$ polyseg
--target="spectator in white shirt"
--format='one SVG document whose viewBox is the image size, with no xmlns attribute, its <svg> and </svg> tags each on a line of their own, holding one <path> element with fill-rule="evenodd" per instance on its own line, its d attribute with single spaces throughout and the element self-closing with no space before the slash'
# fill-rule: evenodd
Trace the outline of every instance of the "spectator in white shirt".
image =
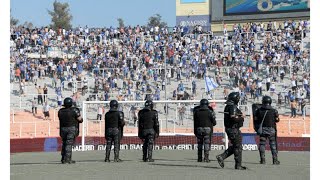
<svg viewBox="0 0 320 180">
<path fill-rule="evenodd" d="M 50 106 L 49 107 L 48 102 L 45 102 L 45 105 L 43 106 L 44 120 L 48 120 L 50 116 L 49 114 Z"/>
</svg>

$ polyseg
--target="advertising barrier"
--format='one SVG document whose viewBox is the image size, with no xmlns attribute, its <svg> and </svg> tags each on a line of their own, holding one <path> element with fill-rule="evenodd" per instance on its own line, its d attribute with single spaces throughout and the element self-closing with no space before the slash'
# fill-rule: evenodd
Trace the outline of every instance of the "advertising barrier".
<svg viewBox="0 0 320 180">
<path fill-rule="evenodd" d="M 47 138 L 10 139 L 10 153 L 29 152 L 50 152 L 61 151 L 61 137 L 51 137 Z M 166 150 L 193 150 L 197 149 L 197 141 L 195 136 L 175 135 L 177 136 L 161 136 L 157 139 L 156 139 L 154 148 L 157 150 L 165 149 Z M 279 151 L 310 151 L 310 137 L 277 137 Z M 257 151 L 259 143 L 259 138 L 256 134 L 252 134 L 244 133 L 242 139 L 243 150 L 248 151 Z M 143 142 L 137 137 L 133 136 L 126 136 L 122 138 L 120 149 L 133 150 L 141 150 Z M 105 150 L 106 146 L 104 137 L 87 137 L 87 142 L 84 148 L 85 151 L 100 150 Z M 212 139 L 211 150 L 224 150 L 225 148 L 224 141 L 222 133 L 215 133 Z M 77 137 L 75 144 L 73 147 L 73 151 L 82 151 L 83 146 L 81 144 L 81 137 Z M 269 144 L 266 144 L 266 149 L 269 150 Z"/>
</svg>

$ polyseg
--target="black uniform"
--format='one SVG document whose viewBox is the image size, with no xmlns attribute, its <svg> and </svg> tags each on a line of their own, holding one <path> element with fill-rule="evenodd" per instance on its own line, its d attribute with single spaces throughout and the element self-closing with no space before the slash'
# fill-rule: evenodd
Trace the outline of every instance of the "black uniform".
<svg viewBox="0 0 320 180">
<path fill-rule="evenodd" d="M 121 137 L 122 139 L 123 127 L 125 125 L 124 118 L 124 113 L 121 111 L 119 111 L 115 108 L 111 108 L 105 115 L 105 136 L 107 143 L 106 152 L 106 156 L 105 160 L 106 162 L 110 162 L 110 154 L 111 150 L 112 142 L 114 142 L 114 161 L 117 162 L 122 161 L 119 159 L 120 141 Z"/>
<path fill-rule="evenodd" d="M 204 160 L 205 162 L 209 162 L 209 153 L 211 141 L 211 137 L 213 132 L 213 126 L 215 126 L 216 125 L 215 114 L 212 108 L 211 110 L 207 105 L 202 105 L 195 107 L 194 114 L 194 133 L 197 138 L 198 148 L 198 162 L 202 162 L 202 158 L 203 144 L 204 146 Z"/>
<path fill-rule="evenodd" d="M 75 142 L 75 138 L 79 135 L 79 123 L 83 123 L 77 120 L 77 118 L 81 116 L 80 114 L 80 110 L 78 108 L 74 107 L 65 107 L 67 108 L 63 108 L 58 111 L 58 115 L 60 123 L 60 136 L 62 139 L 63 144 L 62 145 L 61 155 L 62 157 L 61 162 L 64 163 L 73 163 L 75 162 L 71 160 L 72 158 L 72 146 Z"/>
<path fill-rule="evenodd" d="M 273 164 L 280 164 L 279 160 L 278 162 L 276 135 L 276 123 L 279 122 L 279 115 L 277 110 L 272 108 L 271 105 L 267 105 L 265 104 L 260 107 L 260 108 L 256 110 L 254 119 L 258 122 L 254 124 L 261 124 L 262 121 L 264 117 L 264 120 L 262 126 L 262 134 L 260 134 L 260 141 L 259 145 L 260 161 L 261 164 L 265 164 L 265 148 L 266 140 L 269 139 L 270 148 L 272 153 L 273 160 Z"/>
<path fill-rule="evenodd" d="M 225 130 L 229 139 L 231 143 L 231 144 L 225 152 L 217 156 L 217 159 L 221 167 L 224 167 L 224 163 L 223 160 L 234 154 L 235 164 L 235 169 L 238 169 L 243 170 L 247 168 L 241 165 L 242 161 L 242 138 L 240 129 L 243 125 L 244 118 L 242 117 L 242 113 L 239 108 L 238 110 L 237 103 L 238 103 L 240 98 L 239 93 L 233 92 L 231 94 L 230 92 L 224 111 L 224 120 Z"/>
<path fill-rule="evenodd" d="M 148 107 L 146 107 L 138 112 L 138 125 L 139 123 L 138 130 L 138 137 L 144 141 L 143 148 L 143 161 L 146 162 L 146 161 L 153 162 L 152 155 L 154 140 L 155 138 L 159 136 L 159 129 L 158 112 Z"/>
</svg>

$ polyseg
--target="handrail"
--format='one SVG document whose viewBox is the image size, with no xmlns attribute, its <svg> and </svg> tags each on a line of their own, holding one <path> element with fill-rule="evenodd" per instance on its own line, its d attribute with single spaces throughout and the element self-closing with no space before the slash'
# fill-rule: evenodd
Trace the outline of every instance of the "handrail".
<svg viewBox="0 0 320 180">
<path fill-rule="evenodd" d="M 34 137 L 37 137 L 37 124 L 39 123 L 43 123 L 48 124 L 48 135 L 49 137 L 51 133 L 50 129 L 51 125 L 50 122 L 16 122 L 11 124 L 20 124 L 19 129 L 19 136 L 21 139 L 22 135 L 22 131 L 23 127 L 22 129 L 23 124 L 34 124 Z"/>
<path fill-rule="evenodd" d="M 12 123 L 14 123 L 14 109 L 11 109 L 12 113 Z"/>
</svg>

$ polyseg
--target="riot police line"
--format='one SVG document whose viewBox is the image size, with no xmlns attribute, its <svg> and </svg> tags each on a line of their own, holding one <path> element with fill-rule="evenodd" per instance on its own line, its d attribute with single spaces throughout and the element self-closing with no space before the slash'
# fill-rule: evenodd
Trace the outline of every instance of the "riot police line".
<svg viewBox="0 0 320 180">
<path fill-rule="evenodd" d="M 235 165 L 235 169 L 243 170 L 248 169 L 242 163 L 242 134 L 240 129 L 243 125 L 245 115 L 241 111 L 238 107 L 240 96 L 239 92 L 233 92 L 228 95 L 223 112 L 218 112 L 224 114 L 224 122 L 225 130 L 231 145 L 223 153 L 216 156 L 219 165 L 224 169 L 224 160 L 234 154 Z M 277 132 L 276 123 L 280 121 L 278 111 L 271 107 L 272 99 L 268 96 L 262 97 L 262 104 L 252 104 L 254 128 L 257 133 L 260 137 L 259 149 L 260 159 L 260 164 L 266 164 L 265 155 L 265 145 L 268 138 L 272 154 L 273 164 L 277 165 L 281 163 L 278 159 L 277 140 Z M 193 113 L 194 129 L 194 133 L 197 139 L 197 162 L 210 162 L 209 154 L 210 154 L 213 131 L 213 128 L 216 124 L 216 113 L 209 105 L 208 99 L 202 99 L 199 106 L 195 107 Z M 72 146 L 76 137 L 79 135 L 79 123 L 83 122 L 79 109 L 72 106 L 72 99 L 67 97 L 64 101 L 64 108 L 60 109 L 58 113 L 60 124 L 60 133 L 63 143 L 61 154 L 61 162 L 71 164 L 76 162 L 72 158 Z M 159 128 L 158 111 L 154 109 L 152 100 L 147 100 L 144 105 L 144 108 L 139 111 L 138 116 L 138 136 L 143 143 L 142 150 L 142 158 L 143 162 L 154 162 L 153 155 L 154 145 L 156 140 L 159 136 Z M 123 127 L 125 126 L 124 113 L 118 110 L 118 100 L 110 100 L 110 110 L 105 113 L 105 127 L 106 151 L 105 162 L 110 162 L 111 149 L 114 153 L 114 162 L 121 162 L 120 155 L 120 142 L 123 136 Z M 112 149 L 112 144 L 114 148 Z"/>
</svg>

